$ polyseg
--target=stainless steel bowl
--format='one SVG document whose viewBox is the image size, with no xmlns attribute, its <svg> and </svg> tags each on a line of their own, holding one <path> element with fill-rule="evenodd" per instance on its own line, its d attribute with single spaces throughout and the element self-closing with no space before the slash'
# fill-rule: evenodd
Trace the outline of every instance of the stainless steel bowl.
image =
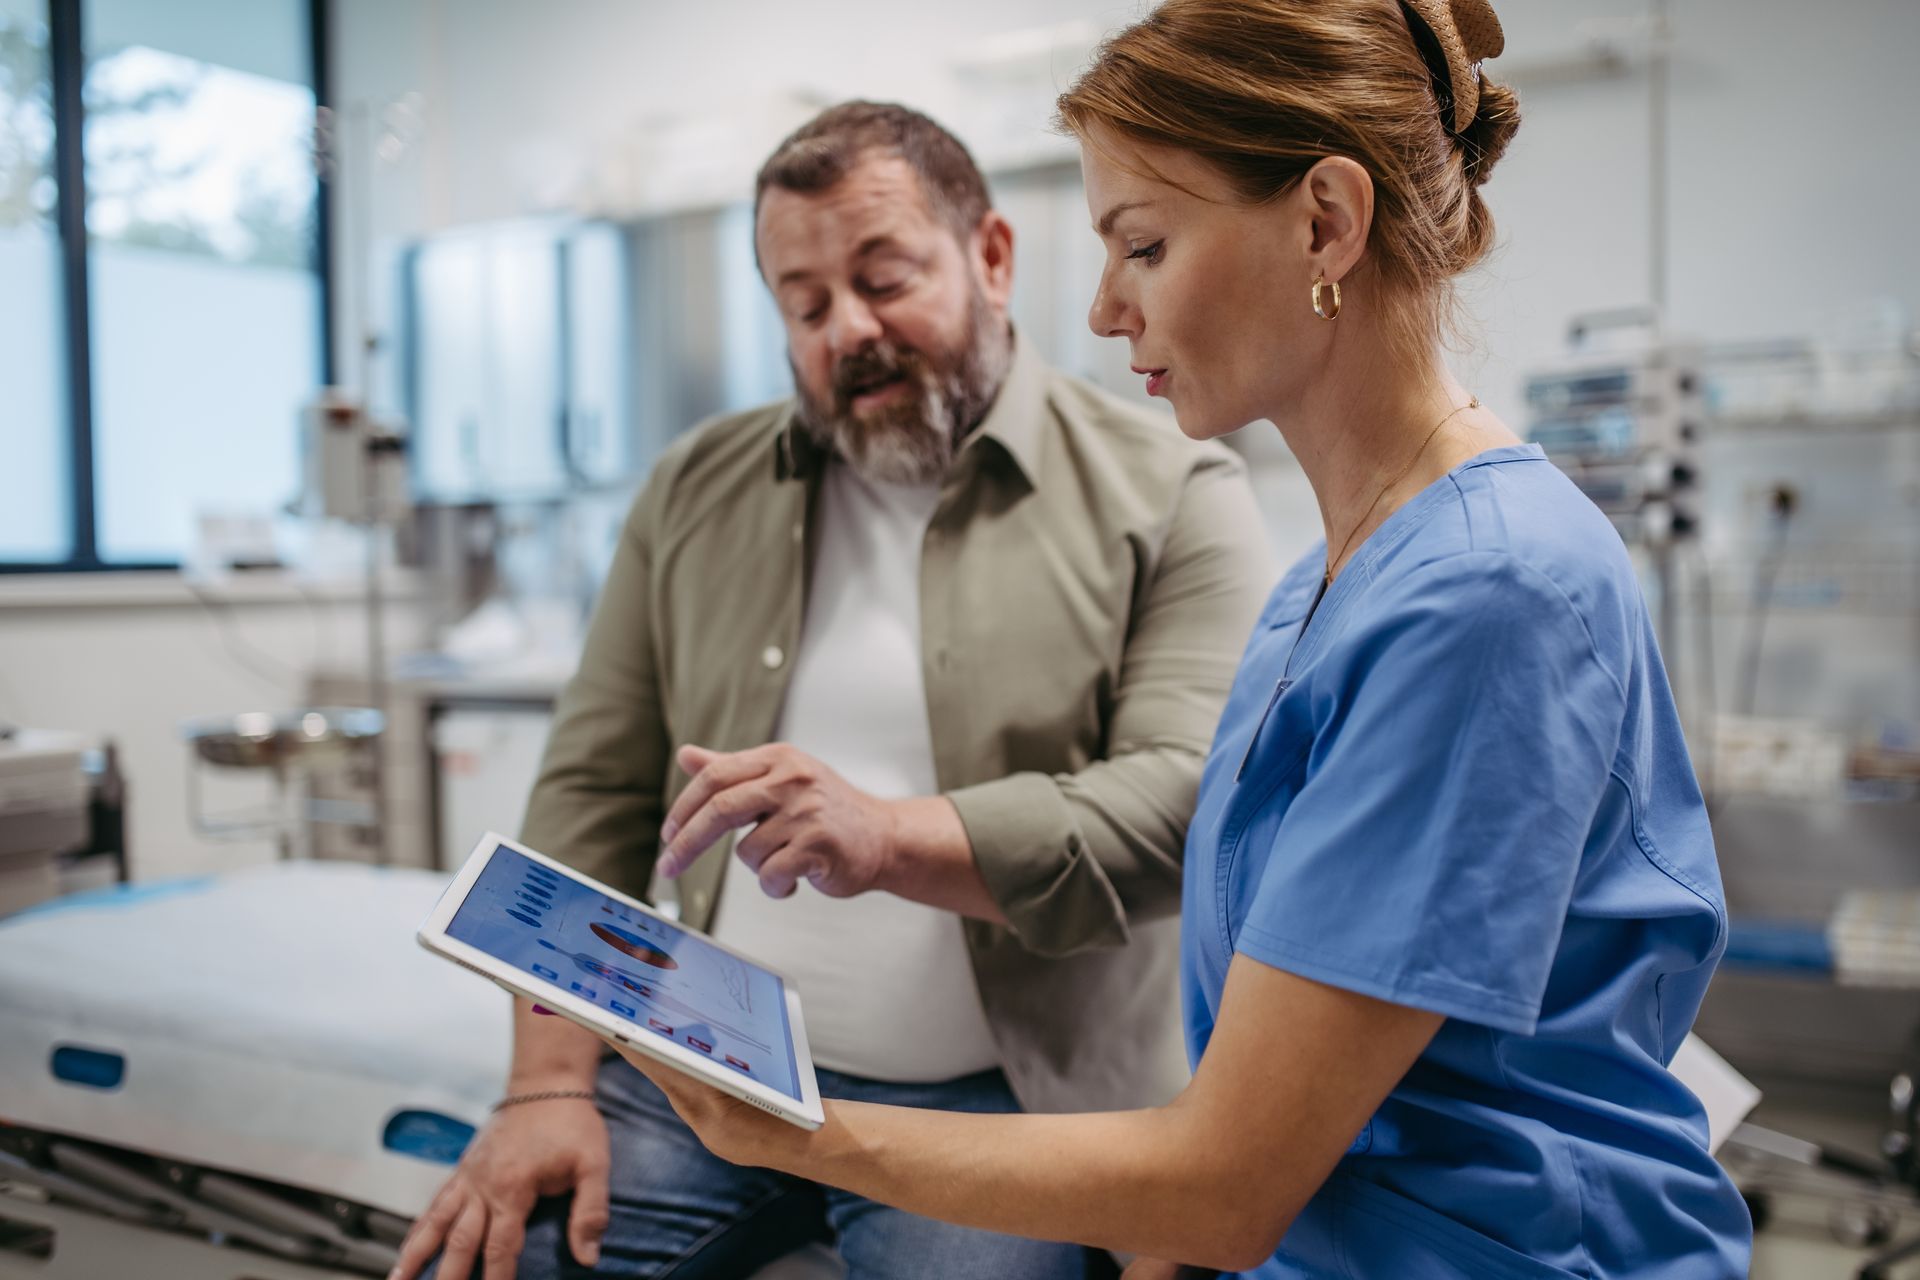
<svg viewBox="0 0 1920 1280">
<path fill-rule="evenodd" d="M 385 726 L 381 712 L 369 708 L 319 707 L 282 712 L 252 712 L 191 720 L 181 727 L 182 736 L 201 760 L 213 765 L 231 768 L 277 768 L 297 763 L 303 765 L 338 758 L 378 736 Z"/>
</svg>

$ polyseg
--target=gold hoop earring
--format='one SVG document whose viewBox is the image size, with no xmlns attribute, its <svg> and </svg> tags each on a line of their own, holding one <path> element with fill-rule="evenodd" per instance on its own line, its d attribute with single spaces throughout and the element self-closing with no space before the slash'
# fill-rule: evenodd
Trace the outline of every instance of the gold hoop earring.
<svg viewBox="0 0 1920 1280">
<path fill-rule="evenodd" d="M 1322 277 L 1316 277 L 1312 287 L 1311 299 L 1314 313 L 1320 318 L 1327 321 L 1335 320 L 1340 313 L 1342 304 L 1340 283 L 1327 281 Z M 1331 287 L 1331 310 L 1327 309 L 1323 301 L 1323 287 Z"/>
</svg>

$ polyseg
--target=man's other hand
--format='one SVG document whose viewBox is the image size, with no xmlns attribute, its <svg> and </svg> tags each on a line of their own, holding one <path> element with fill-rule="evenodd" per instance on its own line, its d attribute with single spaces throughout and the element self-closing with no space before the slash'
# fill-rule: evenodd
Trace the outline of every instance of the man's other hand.
<svg viewBox="0 0 1920 1280">
<path fill-rule="evenodd" d="M 590 1100 L 553 1098 L 500 1110 L 465 1152 L 457 1168 L 406 1236 L 388 1280 L 412 1280 L 437 1253 L 442 1257 L 438 1274 L 448 1280 L 465 1280 L 479 1263 L 483 1280 L 512 1280 L 518 1266 L 528 1216 L 539 1197 L 573 1194 L 567 1237 L 574 1259 L 589 1268 L 598 1260 L 602 1234 L 608 1225 L 610 1148 L 606 1123 Z"/>
</svg>

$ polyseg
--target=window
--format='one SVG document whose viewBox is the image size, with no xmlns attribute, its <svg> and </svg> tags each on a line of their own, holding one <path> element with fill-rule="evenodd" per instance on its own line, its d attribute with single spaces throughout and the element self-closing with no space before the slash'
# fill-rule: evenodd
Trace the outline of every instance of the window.
<svg viewBox="0 0 1920 1280">
<path fill-rule="evenodd" d="M 49 34 L 42 0 L 0 0 L 0 283 L 0 456 L 0 562 L 53 563 L 72 555 L 65 393 L 66 364 L 61 343 L 61 256 L 55 216 L 54 141 Z"/>
<path fill-rule="evenodd" d="M 298 476 L 298 409 L 325 379 L 317 187 L 310 158 L 314 113 L 313 0 L 0 0 L 0 278 L 30 285 L 0 291 L 0 353 L 9 462 L 19 440 L 23 467 L 0 466 L 0 559 L 19 567 L 90 568 L 172 564 L 187 554 L 200 512 L 277 510 L 293 495 Z M 53 216 L 58 196 L 84 192 L 84 208 Z M 62 267 L 62 243 L 83 245 Z"/>
</svg>

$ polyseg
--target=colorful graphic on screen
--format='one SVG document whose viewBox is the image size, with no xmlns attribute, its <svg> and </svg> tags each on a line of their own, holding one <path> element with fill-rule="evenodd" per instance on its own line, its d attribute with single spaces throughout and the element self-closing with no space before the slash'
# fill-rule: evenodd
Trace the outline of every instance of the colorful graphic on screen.
<svg viewBox="0 0 1920 1280">
<path fill-rule="evenodd" d="M 595 922 L 589 928 L 603 942 L 630 957 L 657 968 L 666 969 L 675 969 L 679 967 L 676 961 L 664 951 L 631 933 L 611 925 Z"/>
<path fill-rule="evenodd" d="M 448 935 L 632 1022 L 638 1031 L 665 1037 L 795 1099 L 800 1098 L 781 980 L 765 970 L 543 866 L 504 846 L 491 858 L 448 927 Z"/>
</svg>

